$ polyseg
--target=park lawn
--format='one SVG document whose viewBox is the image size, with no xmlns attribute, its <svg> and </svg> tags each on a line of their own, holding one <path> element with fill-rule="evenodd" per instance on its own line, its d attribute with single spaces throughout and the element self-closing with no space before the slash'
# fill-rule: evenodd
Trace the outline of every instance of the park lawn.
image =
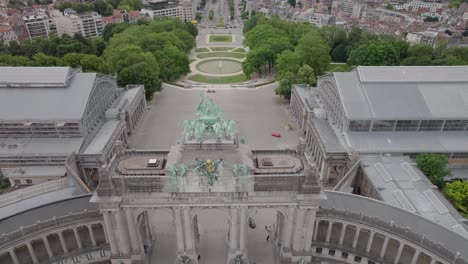
<svg viewBox="0 0 468 264">
<path fill-rule="evenodd" d="M 187 79 L 197 82 L 213 84 L 220 84 L 237 83 L 246 81 L 249 79 L 243 74 L 229 76 L 215 77 L 198 74 L 191 76 Z"/>
<path fill-rule="evenodd" d="M 219 20 L 216 26 L 217 27 L 224 27 L 225 26 L 224 22 L 224 18 L 223 17 L 219 17 Z"/>
<path fill-rule="evenodd" d="M 197 57 L 201 59 L 208 58 L 221 57 L 234 58 L 241 59 L 246 57 L 246 55 L 242 53 L 221 52 L 212 52 L 210 53 L 206 53 L 198 54 Z"/>
<path fill-rule="evenodd" d="M 213 51 L 228 51 L 234 48 L 230 47 L 211 47 L 209 48 Z"/>
<path fill-rule="evenodd" d="M 344 63 L 342 64 L 329 64 L 327 68 L 327 71 L 330 72 L 348 72 L 352 70 L 351 66 L 348 65 Z"/>
<path fill-rule="evenodd" d="M 246 53 L 246 50 L 243 48 L 238 48 L 234 50 L 231 51 L 234 52 Z"/>
<path fill-rule="evenodd" d="M 198 53 L 203 52 L 209 52 L 211 51 L 207 48 L 199 48 L 194 51 Z"/>
<path fill-rule="evenodd" d="M 210 35 L 209 40 L 209 42 L 232 42 L 232 36 L 230 35 Z"/>
</svg>

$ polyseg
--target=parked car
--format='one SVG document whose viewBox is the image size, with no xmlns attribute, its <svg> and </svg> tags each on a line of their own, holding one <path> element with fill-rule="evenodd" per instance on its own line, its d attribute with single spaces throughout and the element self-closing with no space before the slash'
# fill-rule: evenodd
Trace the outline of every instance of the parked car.
<svg viewBox="0 0 468 264">
<path fill-rule="evenodd" d="M 207 92 L 210 93 L 215 93 L 216 92 L 215 89 L 208 89 Z"/>
<path fill-rule="evenodd" d="M 276 137 L 280 138 L 281 136 L 281 134 L 279 133 L 272 133 L 273 138 L 274 137 Z"/>
</svg>

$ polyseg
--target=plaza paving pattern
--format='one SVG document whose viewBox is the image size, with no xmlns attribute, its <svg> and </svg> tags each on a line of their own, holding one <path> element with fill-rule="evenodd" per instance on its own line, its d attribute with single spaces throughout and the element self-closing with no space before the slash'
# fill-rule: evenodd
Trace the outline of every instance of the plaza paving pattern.
<svg viewBox="0 0 468 264">
<path fill-rule="evenodd" d="M 213 99 L 224 111 L 224 119 L 235 119 L 240 138 L 244 138 L 246 142 L 253 149 L 292 149 L 296 147 L 299 137 L 296 131 L 289 131 L 290 115 L 287 102 L 275 95 L 274 90 L 278 84 L 272 84 L 263 87 L 254 89 L 230 88 L 217 89 L 217 93 L 206 93 L 207 97 Z M 163 91 L 155 94 L 152 102 L 147 104 L 152 108 L 146 111 L 136 130 L 135 134 L 130 138 L 130 147 L 138 149 L 168 149 L 173 145 L 180 141 L 183 130 L 183 120 L 195 118 L 195 110 L 199 101 L 200 90 L 213 87 L 209 85 L 204 89 L 192 89 L 188 90 L 165 84 Z M 272 132 L 282 133 L 282 138 L 271 137 Z"/>
</svg>

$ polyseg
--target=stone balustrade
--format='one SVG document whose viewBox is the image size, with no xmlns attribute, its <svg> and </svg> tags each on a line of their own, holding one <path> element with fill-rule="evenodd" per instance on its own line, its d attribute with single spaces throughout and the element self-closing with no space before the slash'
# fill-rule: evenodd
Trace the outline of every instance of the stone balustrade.
<svg viewBox="0 0 468 264">
<path fill-rule="evenodd" d="M 6 194 L 0 196 L 0 208 L 14 203 L 18 201 L 36 196 L 45 193 L 57 190 L 64 188 L 68 186 L 68 179 L 63 178 L 56 180 L 50 181 L 35 185 L 19 190 Z"/>
</svg>

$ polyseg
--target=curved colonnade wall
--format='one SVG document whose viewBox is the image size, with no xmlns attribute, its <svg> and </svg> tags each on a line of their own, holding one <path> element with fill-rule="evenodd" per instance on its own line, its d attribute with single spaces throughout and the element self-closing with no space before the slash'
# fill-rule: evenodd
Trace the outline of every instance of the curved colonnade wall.
<svg viewBox="0 0 468 264">
<path fill-rule="evenodd" d="M 4 264 L 53 263 L 61 264 L 76 263 L 98 263 L 110 259 L 110 252 L 103 226 L 103 219 L 95 204 L 88 203 L 91 195 L 84 195 L 38 207 L 0 220 L 0 263 Z"/>
<path fill-rule="evenodd" d="M 410 264 L 468 264 L 468 239 L 440 225 L 420 216 L 370 198 L 337 192 L 325 191 L 325 199 L 321 201 L 319 210 L 316 215 L 311 251 L 294 252 L 294 256 L 313 256 L 313 263 L 324 260 L 330 263 L 356 263 L 371 264 L 375 263 Z M 55 263 L 98 263 L 110 259 L 111 254 L 103 226 L 103 217 L 97 210 L 96 205 L 89 203 L 90 194 L 44 206 L 1 220 L 0 253 L 0 264 Z M 8 228 L 15 231 L 5 233 Z"/>
<path fill-rule="evenodd" d="M 321 202 L 319 211 L 317 212 L 311 253 L 317 261 L 326 259 L 333 262 L 344 263 L 356 263 L 431 264 L 451 263 L 458 264 L 468 264 L 468 239 L 451 230 L 444 227 L 421 216 L 367 197 L 337 192 L 325 191 L 326 199 Z"/>
</svg>

